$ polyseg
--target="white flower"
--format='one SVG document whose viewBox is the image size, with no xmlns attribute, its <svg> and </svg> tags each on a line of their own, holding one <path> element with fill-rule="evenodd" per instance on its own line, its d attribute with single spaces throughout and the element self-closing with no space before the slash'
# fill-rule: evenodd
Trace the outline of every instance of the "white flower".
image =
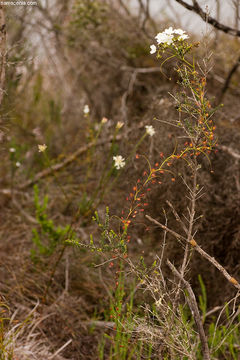
<svg viewBox="0 0 240 360">
<path fill-rule="evenodd" d="M 181 29 L 175 29 L 174 32 L 175 34 L 179 35 L 178 39 L 180 40 L 184 40 L 190 37 L 185 33 L 185 31 Z"/>
<path fill-rule="evenodd" d="M 87 105 L 85 105 L 83 111 L 84 115 L 88 115 L 90 111 L 89 106 Z"/>
<path fill-rule="evenodd" d="M 169 35 L 173 35 L 175 33 L 175 29 L 174 31 L 172 27 L 167 28 L 169 29 L 165 29 L 163 33 Z"/>
<path fill-rule="evenodd" d="M 16 149 L 12 147 L 13 148 L 11 148 L 8 150 L 12 153 L 15 153 L 16 151 Z"/>
<path fill-rule="evenodd" d="M 168 27 L 170 28 L 166 29 L 162 32 L 157 34 L 157 36 L 155 37 L 158 44 L 164 44 L 171 45 L 175 39 L 176 41 L 177 39 L 182 41 L 190 37 L 185 33 L 185 31 L 181 29 L 173 29 L 172 27 Z M 151 48 L 151 53 L 154 53 L 154 45 L 152 45 Z"/>
<path fill-rule="evenodd" d="M 185 34 L 185 31 L 181 29 L 175 29 L 174 32 L 176 34 L 181 35 Z"/>
<path fill-rule="evenodd" d="M 118 129 L 118 130 L 122 128 L 124 125 L 124 123 L 120 121 L 118 121 L 116 125 L 116 129 Z"/>
<path fill-rule="evenodd" d="M 150 48 L 151 49 L 150 54 L 152 54 L 156 53 L 156 46 L 155 45 L 151 45 Z"/>
<path fill-rule="evenodd" d="M 15 163 L 16 167 L 20 167 L 21 165 L 22 164 L 18 161 L 17 163 L 16 161 L 16 165 Z"/>
<path fill-rule="evenodd" d="M 162 32 L 163 33 L 158 33 L 156 37 L 155 37 L 157 41 L 158 44 L 164 43 L 165 44 L 171 45 L 173 40 L 173 34 L 169 34 Z"/>
<path fill-rule="evenodd" d="M 46 150 L 47 146 L 44 144 L 42 145 L 38 145 L 38 148 L 39 152 L 44 152 Z"/>
<path fill-rule="evenodd" d="M 160 44 L 164 42 L 165 36 L 163 33 L 158 33 L 155 37 L 156 40 L 158 44 Z"/>
<path fill-rule="evenodd" d="M 125 159 L 120 155 L 115 156 L 113 157 L 114 163 L 115 168 L 118 170 L 124 167 L 125 165 Z"/>
<path fill-rule="evenodd" d="M 179 36 L 179 40 L 184 40 L 189 38 L 190 37 L 186 34 L 182 34 L 184 35 Z"/>
<path fill-rule="evenodd" d="M 104 124 L 108 122 L 108 119 L 105 117 L 103 117 L 101 121 L 102 124 Z"/>
<path fill-rule="evenodd" d="M 152 125 L 147 125 L 145 126 L 146 130 L 146 133 L 152 137 L 156 132 Z"/>
</svg>

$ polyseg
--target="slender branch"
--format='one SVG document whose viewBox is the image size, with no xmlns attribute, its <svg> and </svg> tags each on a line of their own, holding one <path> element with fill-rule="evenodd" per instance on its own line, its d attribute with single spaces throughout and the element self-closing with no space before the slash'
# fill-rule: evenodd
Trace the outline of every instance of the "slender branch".
<svg viewBox="0 0 240 360">
<path fill-rule="evenodd" d="M 189 242 L 192 247 L 204 258 L 207 260 L 220 271 L 225 278 L 236 288 L 240 291 L 240 285 L 238 281 L 228 273 L 224 267 L 220 264 L 218 263 L 214 257 L 212 257 L 201 248 L 193 238 L 189 241 Z M 165 230 L 174 236 L 177 240 L 186 242 L 187 240 L 186 238 L 172 230 L 168 228 L 164 225 L 160 223 L 159 222 L 148 215 L 146 215 L 146 218 L 150 221 L 158 226 L 164 230 Z"/>
<path fill-rule="evenodd" d="M 174 0 L 183 6 L 187 9 L 194 12 L 198 15 L 206 22 L 210 24 L 217 29 L 226 33 L 230 35 L 240 37 L 240 30 L 232 28 L 221 23 L 217 20 L 209 15 L 208 13 L 203 11 L 196 0 L 193 0 L 193 5 L 191 5 L 187 3 L 183 0 Z"/>
<path fill-rule="evenodd" d="M 188 230 L 186 226 L 182 220 L 181 219 L 175 208 L 173 206 L 170 201 L 166 200 L 168 201 L 166 201 L 169 206 L 171 209 L 177 221 L 180 222 L 181 225 L 183 229 L 186 234 L 188 233 Z"/>
<path fill-rule="evenodd" d="M 54 276 L 56 272 L 56 270 L 63 256 L 68 245 L 65 243 L 62 247 L 62 248 L 56 261 L 53 267 L 48 281 L 43 295 L 42 298 L 42 303 L 45 304 L 46 302 L 47 297 L 48 293 L 49 290 L 52 285 L 54 278 Z"/>
<path fill-rule="evenodd" d="M 66 342 L 66 343 L 57 350 L 54 354 L 49 357 L 49 360 L 51 360 L 55 358 L 57 358 L 55 357 L 61 353 L 59 352 L 61 352 L 74 340 L 70 339 Z"/>
<path fill-rule="evenodd" d="M 222 306 L 217 306 L 207 312 L 205 315 L 205 318 L 222 309 Z"/>
<path fill-rule="evenodd" d="M 228 147 L 224 145 L 219 145 L 218 148 L 228 153 L 237 160 L 240 160 L 240 154 L 238 153 L 230 147 Z"/>
<path fill-rule="evenodd" d="M 104 145 L 107 143 L 110 143 L 114 138 L 114 134 L 107 139 L 101 139 L 96 142 L 95 141 L 81 147 L 73 153 L 67 156 L 64 161 L 61 162 L 54 165 L 49 168 L 43 170 L 36 174 L 32 179 L 28 180 L 22 184 L 18 187 L 17 188 L 18 190 L 22 190 L 27 188 L 33 185 L 42 179 L 52 175 L 52 174 L 61 170 L 72 163 L 73 162 L 81 155 L 91 148 L 95 146 L 99 146 Z M 119 141 L 128 136 L 130 132 L 136 131 L 136 125 L 128 130 L 122 135 L 115 136 L 115 140 Z M 1 192 L 7 195 L 11 196 L 10 191 L 9 189 L 2 189 L 0 192 Z M 141 122 L 137 127 L 139 129 L 143 128 L 145 126 L 146 120 L 145 122 Z"/>
<path fill-rule="evenodd" d="M 205 360 L 210 360 L 210 353 L 209 351 L 207 339 L 204 330 L 202 322 L 197 303 L 195 295 L 190 285 L 177 270 L 172 263 L 168 260 L 167 259 L 167 264 L 173 273 L 179 278 L 181 284 L 182 283 L 183 283 L 187 290 L 189 296 L 187 297 L 186 298 L 193 315 L 198 331 L 198 332 L 200 339 L 202 348 L 203 358 Z"/>
<path fill-rule="evenodd" d="M 108 328 L 112 329 L 116 326 L 115 322 L 104 321 L 92 320 L 90 321 L 86 321 L 82 322 L 82 325 L 90 326 L 91 327 L 104 328 Z"/>
<path fill-rule="evenodd" d="M 16 201 L 14 196 L 12 196 L 12 203 L 17 210 L 18 210 L 19 214 L 20 214 L 24 217 L 32 224 L 36 225 L 38 224 L 37 220 L 25 211 L 18 201 Z"/>
<path fill-rule="evenodd" d="M 116 324 L 115 322 L 94 320 L 88 320 L 90 321 L 85 321 L 81 322 L 82 325 L 86 325 L 87 326 L 101 328 L 106 329 L 106 328 L 114 330 L 116 330 Z M 142 332 L 142 327 L 140 326 L 134 326 L 132 329 L 132 324 L 130 324 L 130 331 L 133 332 L 133 331 L 137 333 L 138 332 Z M 152 333 L 156 333 L 156 330 L 159 334 L 159 328 L 156 326 L 152 326 L 150 327 L 149 327 L 152 332 Z M 125 324 L 125 329 L 126 333 L 128 331 L 127 324 Z"/>
<path fill-rule="evenodd" d="M 218 101 L 220 104 L 226 92 L 230 86 L 230 83 L 233 76 L 237 70 L 240 64 L 240 55 L 237 60 L 234 64 L 230 70 L 226 79 L 225 80 L 223 87 L 222 87 L 220 95 L 218 99 Z"/>
<path fill-rule="evenodd" d="M 121 109 L 122 115 L 124 122 L 128 123 L 127 110 L 127 103 L 128 97 L 132 94 L 133 90 L 138 74 L 147 74 L 157 72 L 162 72 L 162 70 L 161 69 L 156 67 L 146 68 L 136 68 L 122 67 L 122 70 L 131 70 L 133 71 L 130 77 L 128 87 L 126 91 L 124 93 L 122 97 L 121 105 Z"/>
<path fill-rule="evenodd" d="M 189 244 L 192 237 L 193 226 L 194 222 L 195 214 L 196 201 L 197 193 L 197 165 L 196 154 L 194 158 L 193 169 L 193 179 L 192 188 L 190 192 L 190 196 L 191 198 L 190 202 L 191 204 L 191 208 L 189 216 L 189 223 L 187 235 L 187 242 L 184 253 L 184 257 L 181 269 L 181 275 L 183 278 L 187 263 L 189 251 Z"/>
<path fill-rule="evenodd" d="M 148 38 L 152 38 L 152 36 L 147 32 L 146 27 L 146 23 L 151 19 L 150 17 L 149 4 L 149 0 L 146 0 L 146 6 L 144 5 L 143 0 L 138 0 L 138 2 L 140 6 L 140 12 L 141 14 L 141 10 L 144 14 L 144 18 L 141 25 L 141 29 Z"/>
<path fill-rule="evenodd" d="M 124 10 L 127 15 L 130 16 L 131 16 L 131 14 L 128 8 L 124 2 L 123 0 L 118 0 L 118 1 L 120 5 Z"/>
</svg>

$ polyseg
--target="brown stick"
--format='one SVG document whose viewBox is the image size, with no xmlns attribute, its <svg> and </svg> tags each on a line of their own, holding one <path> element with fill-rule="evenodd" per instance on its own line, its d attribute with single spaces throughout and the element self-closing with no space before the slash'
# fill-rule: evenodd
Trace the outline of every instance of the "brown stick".
<svg viewBox="0 0 240 360">
<path fill-rule="evenodd" d="M 236 152 L 235 150 L 230 147 L 228 147 L 224 145 L 219 145 L 218 148 L 228 153 L 237 160 L 240 160 L 240 153 Z"/>
<path fill-rule="evenodd" d="M 184 284 L 184 285 L 187 289 L 189 297 L 185 297 L 193 314 L 194 319 L 198 330 L 198 332 L 200 339 L 202 348 L 203 358 L 205 360 L 210 360 L 210 353 L 209 351 L 207 339 L 204 330 L 202 322 L 197 303 L 194 292 L 193 291 L 190 285 L 177 270 L 172 263 L 168 260 L 167 259 L 167 264 L 173 273 L 179 278 L 180 282 Z"/>
<path fill-rule="evenodd" d="M 174 0 L 183 6 L 187 9 L 194 12 L 200 16 L 204 21 L 210 24 L 217 29 L 226 33 L 230 35 L 240 37 L 240 30 L 232 28 L 221 23 L 217 20 L 209 15 L 208 13 L 203 11 L 196 0 L 193 0 L 193 5 L 191 5 L 187 3 L 183 0 Z"/>
<path fill-rule="evenodd" d="M 114 138 L 113 134 L 107 140 L 105 139 L 101 139 L 96 142 L 92 142 L 88 144 L 81 147 L 73 153 L 68 156 L 67 156 L 65 160 L 52 166 L 49 168 L 43 170 L 36 174 L 33 178 L 33 179 L 28 180 L 22 184 L 18 187 L 17 188 L 18 190 L 22 190 L 27 188 L 38 182 L 40 180 L 62 169 L 73 162 L 81 155 L 87 151 L 89 149 L 95 146 L 100 146 L 111 142 Z M 141 128 L 145 126 L 145 122 L 141 122 L 138 126 L 135 126 L 126 131 L 123 135 L 117 135 L 115 139 L 116 140 L 118 141 L 128 136 L 129 133 Z M 8 189 L 4 189 L 5 194 L 8 194 Z"/>
<path fill-rule="evenodd" d="M 218 103 L 222 103 L 221 102 L 224 96 L 230 85 L 231 80 L 233 76 L 237 70 L 240 64 L 240 55 L 237 60 L 232 67 L 229 72 L 228 75 L 225 80 L 223 87 L 222 87 L 220 95 L 218 99 Z"/>
<path fill-rule="evenodd" d="M 189 243 L 199 254 L 207 260 L 218 269 L 229 282 L 240 291 L 240 285 L 238 281 L 227 272 L 225 268 L 221 265 L 212 257 L 201 248 L 194 239 L 190 239 Z M 160 223 L 159 222 L 148 215 L 145 217 L 153 223 L 157 225 L 164 230 L 165 230 L 171 234 L 176 238 L 183 241 L 187 242 L 187 239 L 181 235 L 172 230 L 168 228 L 164 225 Z"/>
</svg>

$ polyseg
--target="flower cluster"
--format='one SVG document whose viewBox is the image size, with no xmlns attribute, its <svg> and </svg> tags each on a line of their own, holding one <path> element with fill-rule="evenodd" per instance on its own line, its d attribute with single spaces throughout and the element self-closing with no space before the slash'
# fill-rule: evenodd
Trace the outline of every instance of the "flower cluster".
<svg viewBox="0 0 240 360">
<path fill-rule="evenodd" d="M 184 30 L 180 29 L 173 29 L 172 27 L 168 27 L 170 28 L 166 29 L 162 32 L 157 34 L 155 38 L 157 42 L 158 45 L 168 46 L 171 45 L 177 46 L 176 43 L 180 41 L 181 42 L 189 38 L 189 37 L 185 32 Z M 153 54 L 157 51 L 157 47 L 155 45 L 151 45 L 150 48 L 150 53 Z"/>
<path fill-rule="evenodd" d="M 38 150 L 39 152 L 43 152 L 47 149 L 47 145 L 43 144 L 44 145 L 39 144 L 38 146 Z"/>
<path fill-rule="evenodd" d="M 146 130 L 146 133 L 150 136 L 152 137 L 156 132 L 152 125 L 147 125 L 145 126 Z"/>
<path fill-rule="evenodd" d="M 108 122 L 108 118 L 104 117 L 103 117 L 101 121 L 102 124 L 106 124 Z"/>
<path fill-rule="evenodd" d="M 120 155 L 115 156 L 113 157 L 114 163 L 114 167 L 118 170 L 124 167 L 126 163 L 125 164 L 125 159 Z"/>
<path fill-rule="evenodd" d="M 90 111 L 90 110 L 89 106 L 86 104 L 83 109 L 83 112 L 86 117 L 89 113 Z"/>
<path fill-rule="evenodd" d="M 124 123 L 120 121 L 118 121 L 116 125 L 116 129 L 119 130 L 124 126 Z"/>
</svg>

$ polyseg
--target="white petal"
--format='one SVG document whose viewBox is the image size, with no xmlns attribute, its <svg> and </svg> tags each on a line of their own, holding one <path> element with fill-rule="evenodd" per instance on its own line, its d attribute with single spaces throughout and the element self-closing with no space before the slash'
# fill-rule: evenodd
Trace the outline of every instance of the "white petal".
<svg viewBox="0 0 240 360">
<path fill-rule="evenodd" d="M 151 49 L 150 54 L 152 54 L 156 53 L 156 46 L 155 45 L 151 45 L 150 48 Z"/>
</svg>

